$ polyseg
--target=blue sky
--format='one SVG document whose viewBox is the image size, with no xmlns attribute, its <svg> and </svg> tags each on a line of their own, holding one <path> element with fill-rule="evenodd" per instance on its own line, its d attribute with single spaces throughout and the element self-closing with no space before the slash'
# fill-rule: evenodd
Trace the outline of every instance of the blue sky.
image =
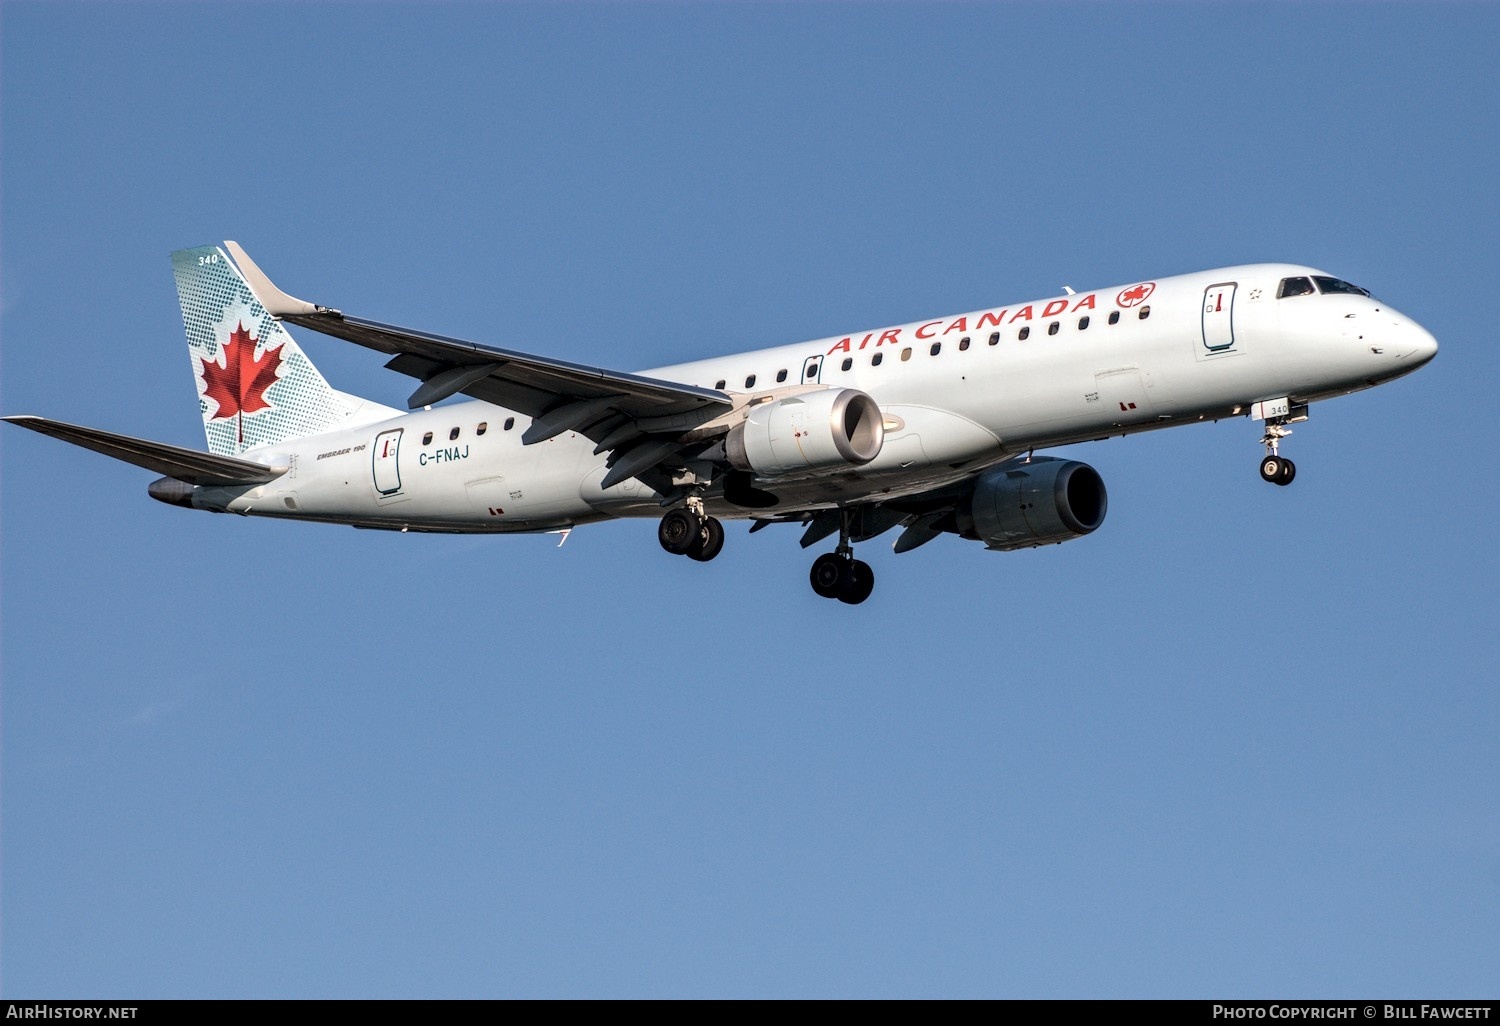
<svg viewBox="0 0 1500 1026">
<path fill-rule="evenodd" d="M 0 408 L 202 447 L 167 252 L 234 237 L 287 289 L 368 317 L 625 370 L 1233 263 L 1298 260 L 1366 285 L 1440 338 L 1439 359 L 1411 379 L 1316 407 L 1288 444 L 1300 475 L 1286 490 L 1259 481 L 1256 425 L 1240 420 L 1076 448 L 1109 485 L 1109 521 L 1074 544 L 1004 556 L 951 537 L 897 558 L 883 538 L 862 547 L 879 585 L 860 608 L 816 599 L 795 530 L 736 527 L 710 566 L 665 556 L 646 521 L 599 525 L 555 539 L 398 536 L 189 513 L 147 498 L 149 474 L 11 427 L 0 430 L 3 717 L 3 979 L 5 996 L 1494 996 L 1500 976 L 1495 507 L 1494 330 L 1499 8 L 1493 5 L 125 5 L 6 3 L 0 14 Z M 335 386 L 399 406 L 411 386 L 368 351 L 303 332 L 298 339 Z"/>
</svg>

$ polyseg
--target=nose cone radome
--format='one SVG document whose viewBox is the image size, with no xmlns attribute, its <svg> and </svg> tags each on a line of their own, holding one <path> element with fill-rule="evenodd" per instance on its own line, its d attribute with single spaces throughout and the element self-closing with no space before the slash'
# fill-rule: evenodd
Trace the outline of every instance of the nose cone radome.
<svg viewBox="0 0 1500 1026">
<path fill-rule="evenodd" d="M 1406 332 L 1401 345 L 1403 362 L 1409 363 L 1412 368 L 1420 367 L 1433 359 L 1438 351 L 1438 343 L 1434 336 L 1419 325 L 1411 323 L 1406 326 Z"/>
</svg>

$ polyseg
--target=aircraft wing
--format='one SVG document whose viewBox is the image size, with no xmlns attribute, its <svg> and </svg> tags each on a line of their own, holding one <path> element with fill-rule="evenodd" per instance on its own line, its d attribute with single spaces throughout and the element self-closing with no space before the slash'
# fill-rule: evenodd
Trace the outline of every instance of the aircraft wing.
<svg viewBox="0 0 1500 1026">
<path fill-rule="evenodd" d="M 28 429 L 42 433 L 193 485 L 250 485 L 267 483 L 286 473 L 288 468 L 270 466 L 75 425 L 31 415 L 16 415 L 0 418 Z"/>
<path fill-rule="evenodd" d="M 648 443 L 651 431 L 676 435 L 731 411 L 735 402 L 723 392 L 507 350 L 366 320 L 291 297 L 275 286 L 236 242 L 226 241 L 226 246 L 253 291 L 274 317 L 394 356 L 386 366 L 424 382 L 409 398 L 409 408 L 419 408 L 460 393 L 518 411 L 534 419 L 523 438 L 528 445 L 567 431 L 577 431 L 619 454 L 629 442 Z"/>
</svg>

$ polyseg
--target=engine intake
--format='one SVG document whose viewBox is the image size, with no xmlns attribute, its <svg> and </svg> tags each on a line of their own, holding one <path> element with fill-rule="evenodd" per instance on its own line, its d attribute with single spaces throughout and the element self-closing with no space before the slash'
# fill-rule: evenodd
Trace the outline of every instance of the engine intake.
<svg viewBox="0 0 1500 1026">
<path fill-rule="evenodd" d="M 766 402 L 751 409 L 745 421 L 731 429 L 725 441 L 727 459 L 734 468 L 764 477 L 775 477 L 789 474 L 826 473 L 868 463 L 880 453 L 884 439 L 884 419 L 876 401 L 867 394 L 854 389 L 827 389 Z"/>
<path fill-rule="evenodd" d="M 1067 541 L 1091 533 L 1102 524 L 1107 510 L 1107 493 L 1101 477 L 1092 467 L 1075 461 L 1044 457 L 1027 462 L 995 468 L 978 477 L 967 507 L 959 507 L 961 535 L 982 541 L 990 549 L 1008 551 Z"/>
</svg>

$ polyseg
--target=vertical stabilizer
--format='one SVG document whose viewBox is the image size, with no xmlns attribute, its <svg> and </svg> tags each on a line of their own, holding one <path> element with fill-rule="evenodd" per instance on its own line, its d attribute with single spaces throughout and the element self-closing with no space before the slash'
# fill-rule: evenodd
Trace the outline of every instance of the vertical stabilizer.
<svg viewBox="0 0 1500 1026">
<path fill-rule="evenodd" d="M 238 269 L 220 247 L 208 246 L 175 251 L 171 257 L 209 450 L 219 455 L 236 455 L 248 449 L 392 415 L 398 412 L 334 390 L 287 332 L 254 295 Z"/>
</svg>

